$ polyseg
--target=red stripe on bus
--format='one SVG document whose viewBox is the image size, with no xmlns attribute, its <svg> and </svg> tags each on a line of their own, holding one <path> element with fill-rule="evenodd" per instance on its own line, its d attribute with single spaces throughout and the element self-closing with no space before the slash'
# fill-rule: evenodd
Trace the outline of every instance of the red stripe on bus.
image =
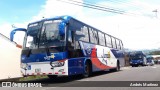
<svg viewBox="0 0 160 90">
<path fill-rule="evenodd" d="M 62 74 L 65 74 L 65 72 L 62 72 Z"/>
<path fill-rule="evenodd" d="M 108 68 L 112 68 L 109 66 L 107 66 L 101 62 L 100 61 L 97 57 L 97 50 L 95 46 L 92 50 L 91 55 L 92 59 L 91 57 L 92 63 L 93 64 L 98 68 L 103 70 Z"/>
<path fill-rule="evenodd" d="M 51 74 L 53 73 L 49 73 L 47 74 Z"/>
<path fill-rule="evenodd" d="M 58 74 L 58 72 L 55 72 L 55 74 Z"/>
</svg>

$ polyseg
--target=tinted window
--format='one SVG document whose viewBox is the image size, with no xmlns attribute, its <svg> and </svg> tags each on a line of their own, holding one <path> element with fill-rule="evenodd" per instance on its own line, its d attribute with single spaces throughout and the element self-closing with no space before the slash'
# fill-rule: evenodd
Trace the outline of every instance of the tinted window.
<svg viewBox="0 0 160 90">
<path fill-rule="evenodd" d="M 116 38 L 117 49 L 121 49 L 120 41 L 117 39 Z"/>
<path fill-rule="evenodd" d="M 90 39 L 91 41 L 89 42 L 96 44 L 98 43 L 98 40 L 97 31 L 90 28 L 89 31 L 90 35 Z"/>
<path fill-rule="evenodd" d="M 122 41 L 120 41 L 120 45 L 121 49 L 123 49 L 123 45 Z"/>
<path fill-rule="evenodd" d="M 77 29 L 76 34 L 76 40 L 80 40 L 84 41 L 89 42 L 88 29 L 88 28 L 84 26 L 84 27 L 81 28 L 79 32 Z"/>
<path fill-rule="evenodd" d="M 105 38 L 103 33 L 102 32 L 98 32 L 99 40 L 99 44 L 105 46 Z"/>
<path fill-rule="evenodd" d="M 112 37 L 112 42 L 113 48 L 116 48 L 116 41 L 114 37 Z"/>
<path fill-rule="evenodd" d="M 106 43 L 107 47 L 110 47 L 111 49 L 112 45 L 111 41 L 112 43 L 111 38 L 109 35 L 105 35 L 106 39 Z"/>
</svg>

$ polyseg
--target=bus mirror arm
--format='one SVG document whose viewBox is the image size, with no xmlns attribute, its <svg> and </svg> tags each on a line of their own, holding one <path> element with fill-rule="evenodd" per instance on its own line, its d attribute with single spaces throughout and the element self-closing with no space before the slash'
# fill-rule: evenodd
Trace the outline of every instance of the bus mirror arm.
<svg viewBox="0 0 160 90">
<path fill-rule="evenodd" d="M 26 34 L 27 30 L 24 28 L 17 28 L 13 30 L 12 30 L 10 34 L 10 41 L 13 42 L 14 42 L 13 39 L 14 41 L 14 36 L 17 31 L 24 31 Z M 16 47 L 21 48 L 22 48 L 22 45 L 20 45 L 15 42 L 16 46 Z"/>
<path fill-rule="evenodd" d="M 24 31 L 26 34 L 27 30 L 24 28 L 17 28 L 13 30 L 10 32 L 10 41 L 12 41 L 13 43 L 15 33 L 18 31 Z"/>
<path fill-rule="evenodd" d="M 16 44 L 16 48 L 17 47 L 22 49 L 22 45 Z"/>
</svg>

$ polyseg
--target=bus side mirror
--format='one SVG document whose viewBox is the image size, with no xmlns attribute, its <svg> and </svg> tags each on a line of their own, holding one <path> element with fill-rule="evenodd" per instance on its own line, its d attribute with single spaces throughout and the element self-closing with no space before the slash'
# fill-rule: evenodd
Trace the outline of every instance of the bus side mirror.
<svg viewBox="0 0 160 90">
<path fill-rule="evenodd" d="M 26 32 L 27 30 L 24 28 L 19 28 L 12 30 L 10 34 L 10 41 L 13 41 L 14 37 L 14 34 L 18 31 L 22 31 Z"/>
<path fill-rule="evenodd" d="M 22 31 L 26 32 L 27 30 L 24 28 L 19 28 L 12 30 L 10 34 L 10 41 L 12 41 L 13 43 L 15 33 L 18 31 Z M 22 48 L 22 45 L 20 45 L 16 43 L 16 47 L 21 48 Z"/>
<path fill-rule="evenodd" d="M 65 22 L 61 22 L 59 25 L 59 32 L 60 36 L 64 36 L 65 34 L 66 23 Z"/>
</svg>

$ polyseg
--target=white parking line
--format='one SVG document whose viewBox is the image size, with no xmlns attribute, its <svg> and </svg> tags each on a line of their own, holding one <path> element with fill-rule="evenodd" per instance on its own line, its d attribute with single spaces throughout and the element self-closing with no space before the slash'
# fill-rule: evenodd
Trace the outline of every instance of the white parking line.
<svg viewBox="0 0 160 90">
<path fill-rule="evenodd" d="M 158 68 L 154 66 L 154 67 L 151 68 Z"/>
<path fill-rule="evenodd" d="M 124 70 L 129 69 L 132 67 L 129 66 L 127 67 L 122 67 L 122 70 L 126 69 Z"/>
</svg>

